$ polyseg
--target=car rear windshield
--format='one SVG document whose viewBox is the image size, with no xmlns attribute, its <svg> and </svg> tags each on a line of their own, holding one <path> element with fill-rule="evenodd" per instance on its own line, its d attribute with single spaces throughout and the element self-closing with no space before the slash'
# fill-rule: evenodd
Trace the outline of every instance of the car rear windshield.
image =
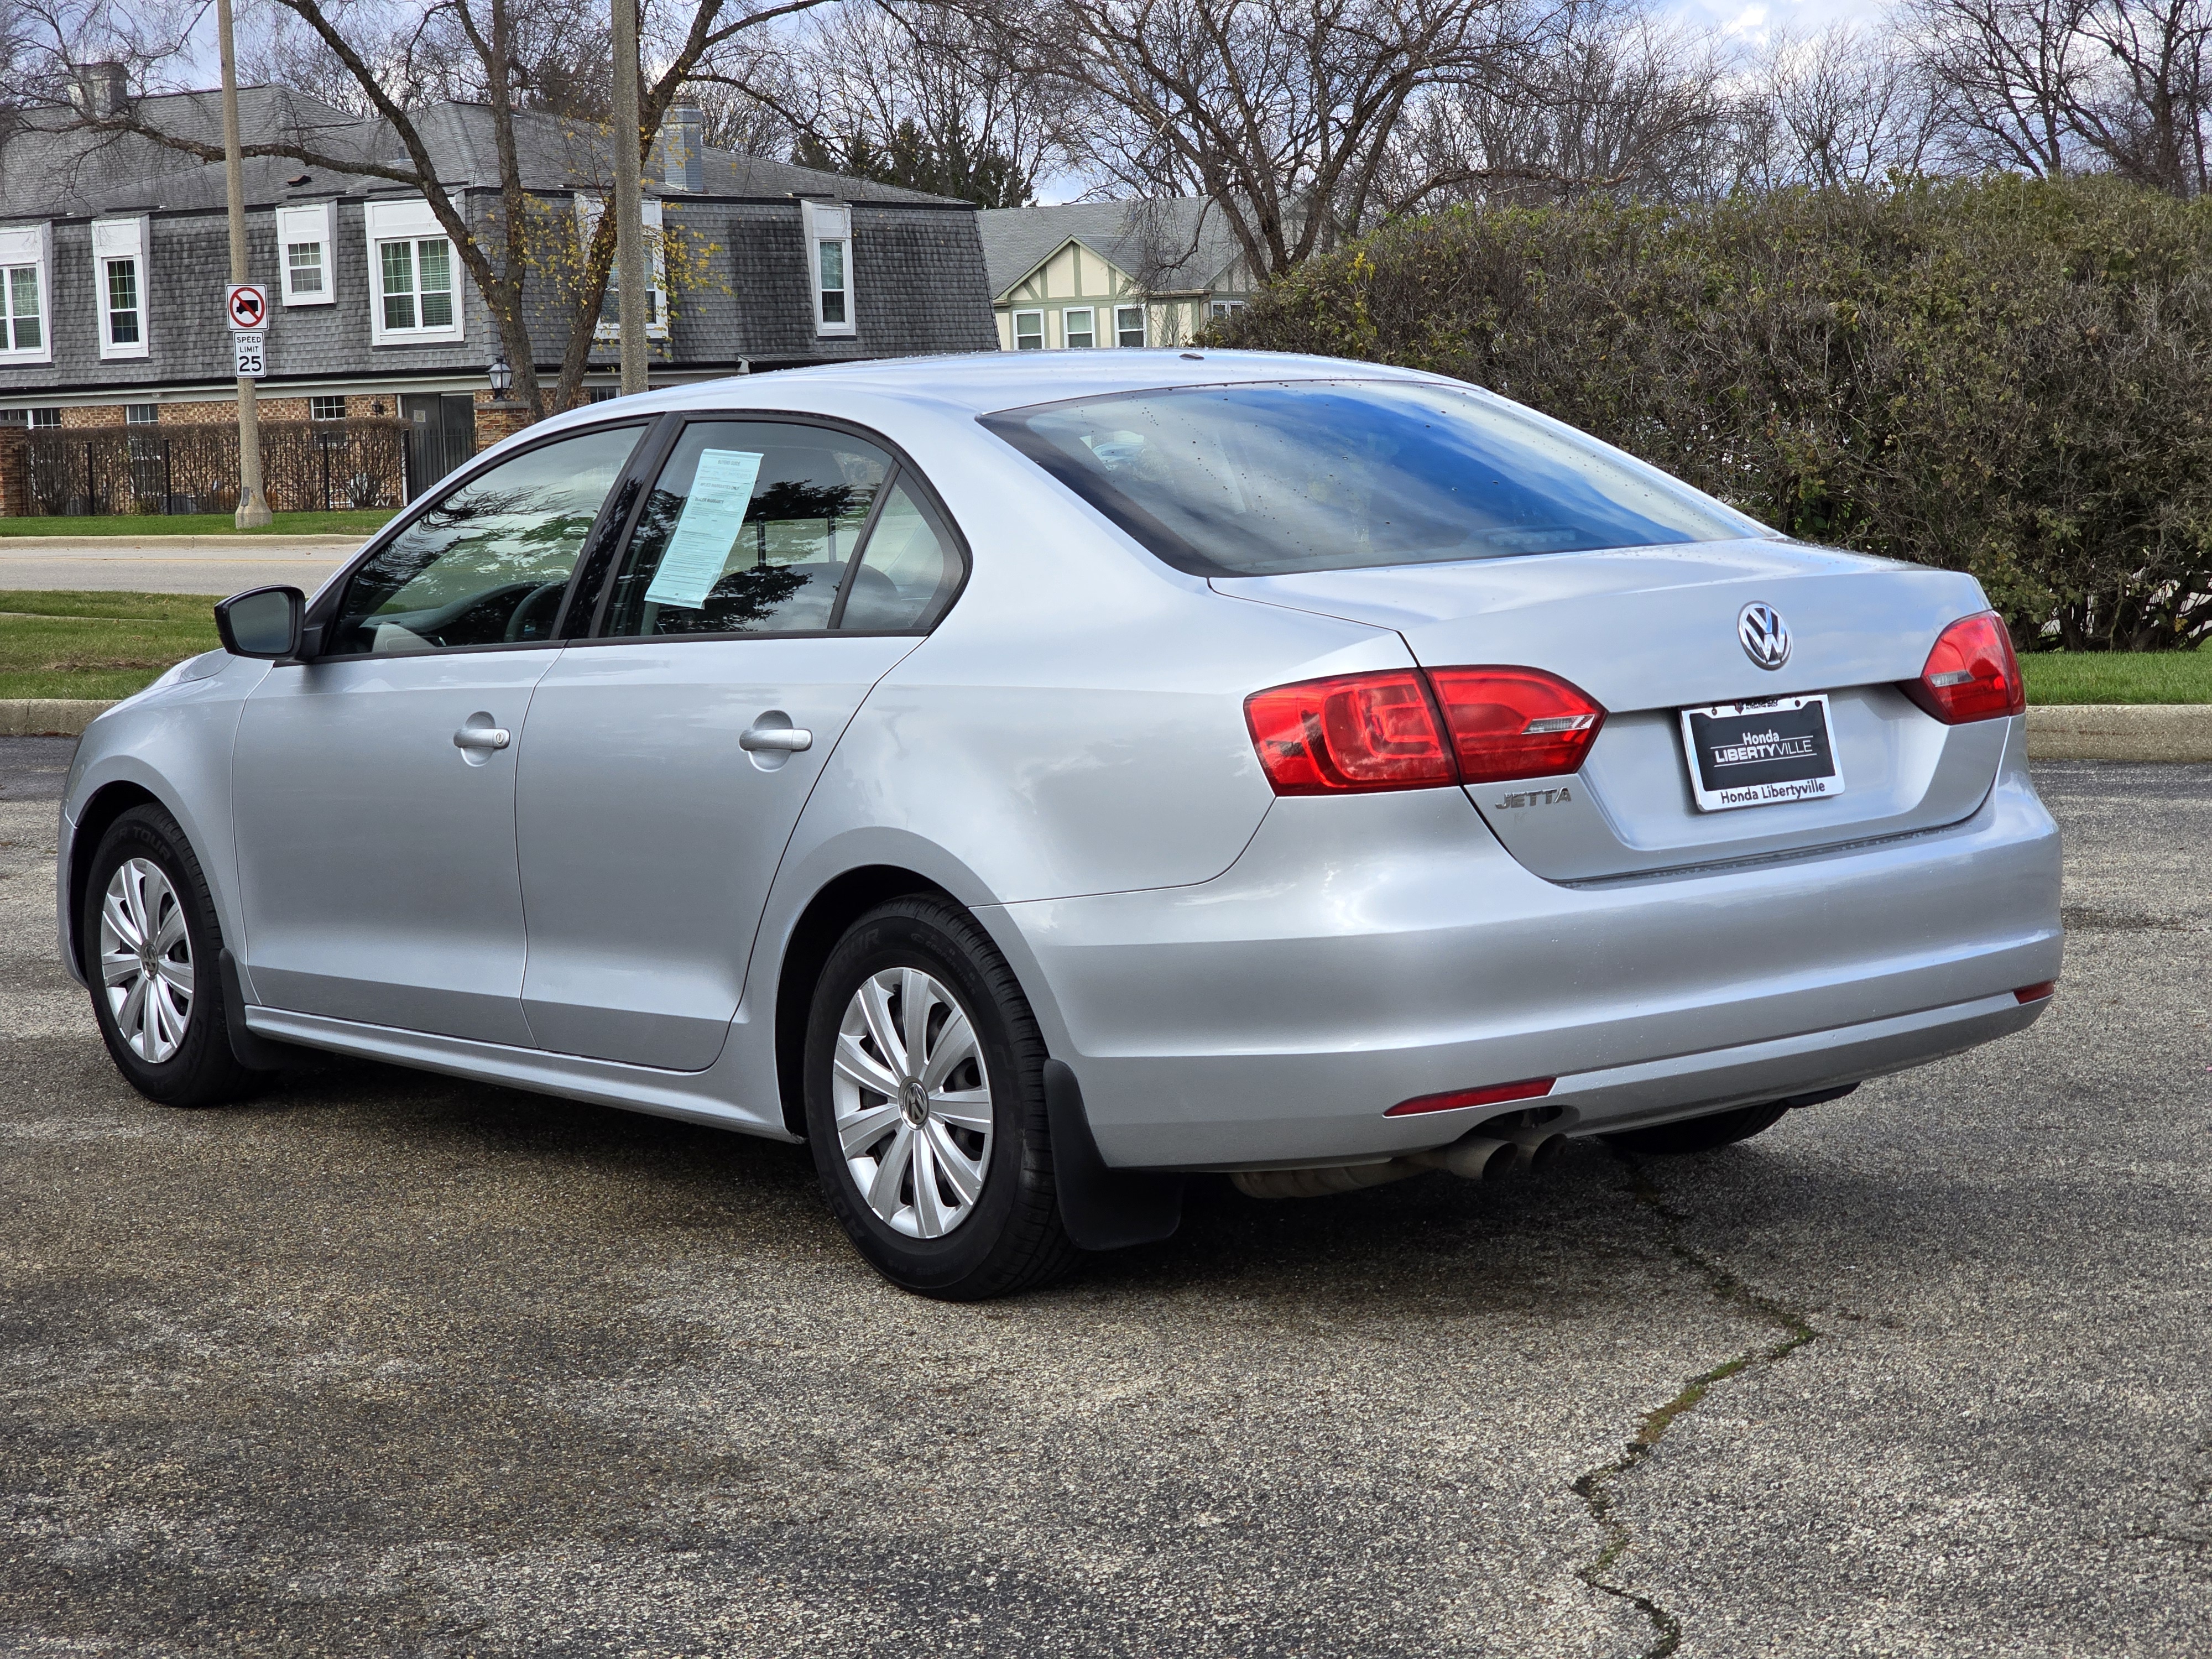
<svg viewBox="0 0 2212 1659">
<path fill-rule="evenodd" d="M 1202 576 L 1250 576 L 1770 536 L 1756 521 L 1619 452 L 1478 388 L 1388 381 L 1316 380 L 1146 391 L 1030 406 L 987 416 L 982 422 L 1174 567 Z"/>
</svg>

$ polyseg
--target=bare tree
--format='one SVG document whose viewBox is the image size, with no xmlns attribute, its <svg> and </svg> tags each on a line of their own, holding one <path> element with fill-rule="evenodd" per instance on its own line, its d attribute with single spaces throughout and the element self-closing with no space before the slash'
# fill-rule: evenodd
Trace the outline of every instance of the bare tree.
<svg viewBox="0 0 2212 1659">
<path fill-rule="evenodd" d="M 1011 0 L 968 0 L 972 7 L 993 4 L 998 37 L 1029 74 L 1057 86 L 1086 131 L 1081 158 L 1103 184 L 1140 197 L 1197 193 L 1213 201 L 1255 275 L 1276 276 L 1369 222 L 1385 207 L 1382 191 L 1402 118 L 1423 95 L 1485 73 L 1525 32 L 1516 0 L 1072 0 L 1054 9 L 1016 6 Z"/>
<path fill-rule="evenodd" d="M 1918 58 L 1842 24 L 1805 40 L 1777 36 L 1763 65 L 1764 92 L 1774 116 L 1772 131 L 1782 178 L 1824 186 L 1876 182 L 1895 173 L 1917 173 L 1927 160 L 1939 125 L 1929 80 Z"/>
<path fill-rule="evenodd" d="M 2075 130 L 2123 175 L 2186 198 L 2203 193 L 2208 184 L 2205 124 L 2212 100 L 2212 82 L 2208 82 L 2208 39 L 2212 37 L 2212 0 L 2103 0 L 2085 7 L 2077 27 L 2084 41 L 2106 58 L 2106 73 L 2093 79 L 2069 108 Z"/>
<path fill-rule="evenodd" d="M 1923 64 L 1936 93 L 1950 149 L 1968 163 L 2053 177 L 2066 170 L 2074 149 L 2070 112 L 2080 100 L 2087 73 L 2079 26 L 2084 0 L 1907 0 L 1911 32 L 1918 37 Z"/>
<path fill-rule="evenodd" d="M 1602 0 L 1557 13 L 1541 46 L 1525 52 L 1503 54 L 1484 77 L 1434 91 L 1419 104 L 1407 122 L 1384 193 L 1388 210 L 1397 213 L 1458 199 L 1530 204 L 1601 198 L 1682 200 L 1724 193 L 1736 176 L 1741 102 L 1729 88 L 1730 66 L 1716 39 L 1661 22 L 1630 4 Z"/>
<path fill-rule="evenodd" d="M 1074 159 L 1066 89 L 1027 70 L 989 13 L 933 0 L 879 0 L 870 7 L 801 27 L 772 94 L 757 82 L 746 88 L 755 103 L 772 102 L 794 129 L 796 158 L 803 162 L 974 200 L 987 207 L 1016 207 L 1032 200 L 1038 179 L 1066 169 Z"/>
</svg>

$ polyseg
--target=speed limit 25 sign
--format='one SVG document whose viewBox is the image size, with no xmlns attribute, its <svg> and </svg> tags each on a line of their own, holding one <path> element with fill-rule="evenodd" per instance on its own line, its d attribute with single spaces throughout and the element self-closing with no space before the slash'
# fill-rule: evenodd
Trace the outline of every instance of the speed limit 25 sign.
<svg viewBox="0 0 2212 1659">
<path fill-rule="evenodd" d="M 236 377 L 241 379 L 260 379 L 265 375 L 264 356 L 265 334 L 259 331 L 239 330 L 233 332 L 236 360 Z"/>
<path fill-rule="evenodd" d="M 254 284 L 231 284 L 227 288 L 225 305 L 226 319 L 233 330 L 252 331 L 265 327 L 269 314 L 268 294 L 265 288 Z"/>
</svg>

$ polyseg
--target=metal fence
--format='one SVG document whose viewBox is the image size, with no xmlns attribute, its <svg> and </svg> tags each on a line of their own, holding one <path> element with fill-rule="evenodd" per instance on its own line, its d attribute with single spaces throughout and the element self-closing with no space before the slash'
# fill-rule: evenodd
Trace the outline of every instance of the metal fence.
<svg viewBox="0 0 2212 1659">
<path fill-rule="evenodd" d="M 27 453 L 30 510 L 38 515 L 154 514 L 235 512 L 239 491 L 239 437 L 234 424 L 204 426 L 79 428 L 33 432 Z M 341 422 L 270 422 L 259 426 L 264 492 L 274 512 L 401 507 L 407 498 L 406 427 L 395 420 L 350 419 Z"/>
</svg>

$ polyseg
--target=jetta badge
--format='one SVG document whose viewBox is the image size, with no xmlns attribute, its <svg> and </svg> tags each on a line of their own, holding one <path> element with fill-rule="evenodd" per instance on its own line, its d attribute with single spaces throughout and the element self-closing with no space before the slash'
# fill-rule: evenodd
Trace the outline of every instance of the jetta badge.
<svg viewBox="0 0 2212 1659">
<path fill-rule="evenodd" d="M 1743 606 L 1738 619 L 1738 635 L 1746 654 L 1759 666 L 1771 671 L 1781 669 L 1789 659 L 1791 646 L 1790 636 L 1779 614 L 1771 606 L 1762 602 L 1754 602 Z"/>
</svg>

